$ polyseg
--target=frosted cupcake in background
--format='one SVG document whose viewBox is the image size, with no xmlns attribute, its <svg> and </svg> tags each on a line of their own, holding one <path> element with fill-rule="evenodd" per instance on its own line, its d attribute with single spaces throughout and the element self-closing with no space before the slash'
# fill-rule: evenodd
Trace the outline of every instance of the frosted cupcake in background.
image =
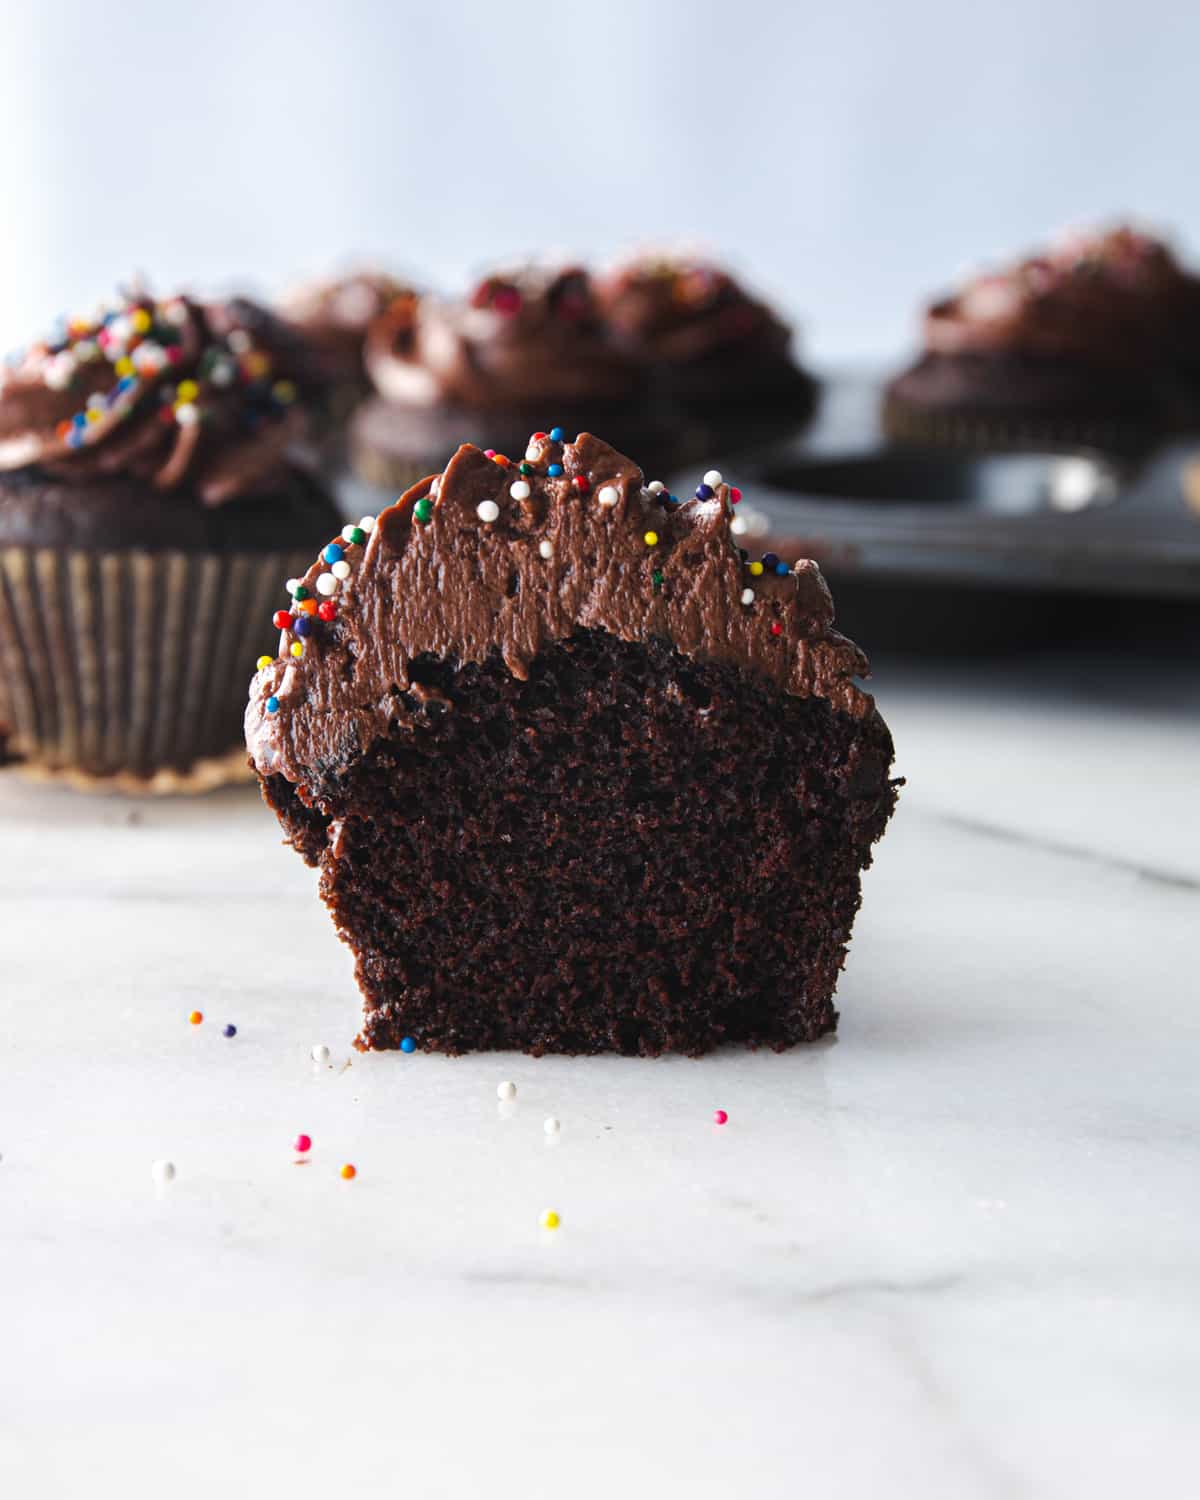
<svg viewBox="0 0 1200 1500">
<path fill-rule="evenodd" d="M 203 788 L 244 773 L 240 729 L 245 680 L 259 654 L 275 648 L 269 605 L 285 598 L 284 584 L 340 526 L 335 508 L 311 469 L 302 445 L 306 422 L 300 388 L 287 359 L 292 342 L 270 314 L 243 301 L 205 306 L 180 295 L 161 300 L 139 291 L 91 316 L 65 321 L 47 338 L 12 357 L 0 373 L 0 723 L 8 728 L 8 749 L 27 765 L 87 782 L 144 789 Z"/>
</svg>

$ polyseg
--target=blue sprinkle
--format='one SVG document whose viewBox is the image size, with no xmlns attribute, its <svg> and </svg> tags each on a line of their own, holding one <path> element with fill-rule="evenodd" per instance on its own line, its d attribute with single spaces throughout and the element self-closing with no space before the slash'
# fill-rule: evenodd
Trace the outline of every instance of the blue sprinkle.
<svg viewBox="0 0 1200 1500">
<path fill-rule="evenodd" d="M 772 552 L 763 553 L 762 561 L 765 569 L 774 569 L 779 562 L 778 556 Z"/>
<path fill-rule="evenodd" d="M 296 635 L 300 637 L 306 637 L 311 634 L 313 627 L 313 621 L 306 615 L 302 614 L 294 620 L 291 628 Z"/>
<path fill-rule="evenodd" d="M 224 1026 L 222 1034 L 227 1038 L 231 1038 L 237 1035 L 237 1027 L 231 1023 Z"/>
<path fill-rule="evenodd" d="M 713 488 L 704 483 L 702 483 L 697 486 L 695 493 L 695 497 L 700 500 L 704 501 L 712 498 L 714 494 Z"/>
<path fill-rule="evenodd" d="M 124 376 L 119 379 L 116 389 L 119 393 L 123 393 L 132 387 L 136 382 L 134 376 Z"/>
<path fill-rule="evenodd" d="M 416 1048 L 416 1041 L 410 1036 L 405 1036 L 400 1043 L 400 1050 L 405 1053 L 411 1054 Z"/>
<path fill-rule="evenodd" d="M 555 426 L 549 431 L 549 440 L 555 443 L 562 443 L 564 436 L 564 432 L 561 427 Z"/>
<path fill-rule="evenodd" d="M 83 434 L 81 430 L 76 429 L 68 433 L 66 440 L 68 447 L 75 448 L 82 446 L 83 442 Z"/>
<path fill-rule="evenodd" d="M 776 564 L 775 571 L 780 576 L 786 576 L 791 572 L 788 566 L 785 562 L 781 561 Z"/>
<path fill-rule="evenodd" d="M 73 415 L 72 422 L 75 428 L 84 428 L 87 424 L 86 412 L 80 412 Z"/>
<path fill-rule="evenodd" d="M 548 476 L 554 478 L 560 477 L 563 472 L 563 466 L 558 463 L 552 463 L 548 465 L 547 472 Z"/>
<path fill-rule="evenodd" d="M 265 707 L 267 712 L 273 714 L 277 712 L 279 708 L 279 701 L 277 697 L 273 695 L 267 699 Z"/>
<path fill-rule="evenodd" d="M 344 552 L 342 547 L 336 543 L 331 543 L 325 547 L 322 555 L 325 561 L 331 565 L 342 560 L 344 556 Z"/>
</svg>

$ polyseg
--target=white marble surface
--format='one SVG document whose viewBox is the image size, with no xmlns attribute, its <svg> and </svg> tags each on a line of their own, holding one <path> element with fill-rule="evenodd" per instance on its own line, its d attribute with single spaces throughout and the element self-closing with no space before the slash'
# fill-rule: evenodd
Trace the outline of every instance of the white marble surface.
<svg viewBox="0 0 1200 1500">
<path fill-rule="evenodd" d="M 1194 1496 L 1200 1486 L 1200 1002 L 1196 974 L 1200 871 L 1197 675 L 1173 668 L 1143 677 L 1102 656 L 1060 655 L 978 668 L 882 668 L 876 679 L 910 784 L 872 872 L 841 995 L 840 1040 L 789 1056 L 725 1054 L 704 1061 L 352 1058 L 355 1006 L 346 959 L 312 893 L 313 882 L 251 793 L 143 806 L 0 781 L 0 1492 L 17 1500 L 86 1496 L 684 1497 L 973 1497 Z M 310 1164 L 293 1166 L 290 1141 L 302 1129 L 315 1138 Z M 151 1162 L 167 1156 L 179 1169 L 167 1190 L 150 1183 Z M 498 1107 L 495 1086 L 505 1076 L 519 1084 L 515 1108 Z M 319 1040 L 334 1049 L 334 1067 L 314 1069 L 308 1051 Z M 563 1214 L 555 1236 L 537 1227 L 543 1207 Z M 557 1145 L 542 1137 L 546 1114 L 564 1122 Z"/>
</svg>

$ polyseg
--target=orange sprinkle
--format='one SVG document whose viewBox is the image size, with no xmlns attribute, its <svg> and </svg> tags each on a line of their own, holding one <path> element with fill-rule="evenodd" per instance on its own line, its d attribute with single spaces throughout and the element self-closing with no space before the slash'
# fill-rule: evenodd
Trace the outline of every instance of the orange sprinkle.
<svg viewBox="0 0 1200 1500">
<path fill-rule="evenodd" d="M 493 454 L 493 462 L 504 467 L 510 466 L 511 460 L 503 454 Z"/>
<path fill-rule="evenodd" d="M 201 1024 L 204 1018 L 202 1012 L 198 1010 L 193 1010 L 189 1015 L 188 1019 L 190 1024 L 195 1025 Z"/>
<path fill-rule="evenodd" d="M 301 612 L 307 615 L 316 615 L 318 608 L 318 602 L 314 599 L 307 599 L 297 602 L 295 607 Z"/>
<path fill-rule="evenodd" d="M 346 1180 L 350 1180 L 356 1177 L 357 1173 L 355 1165 L 347 1163 L 342 1166 L 340 1170 L 341 1177 Z"/>
</svg>

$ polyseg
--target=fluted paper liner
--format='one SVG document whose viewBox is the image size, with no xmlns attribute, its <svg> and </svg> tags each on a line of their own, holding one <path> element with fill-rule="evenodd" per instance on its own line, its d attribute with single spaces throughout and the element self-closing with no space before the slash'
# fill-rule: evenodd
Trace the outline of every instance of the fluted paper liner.
<svg viewBox="0 0 1200 1500">
<path fill-rule="evenodd" d="M 302 574 L 312 560 L 310 551 L 240 554 L 123 551 L 107 553 L 0 547 L 0 722 L 9 728 L 11 750 L 42 771 L 68 773 L 71 780 L 118 777 L 123 785 L 144 782 L 183 790 L 194 773 L 198 787 L 212 785 L 214 764 L 230 770 L 239 760 L 247 685 L 259 654 L 275 654 L 279 641 L 270 619 L 288 577 Z"/>
</svg>

